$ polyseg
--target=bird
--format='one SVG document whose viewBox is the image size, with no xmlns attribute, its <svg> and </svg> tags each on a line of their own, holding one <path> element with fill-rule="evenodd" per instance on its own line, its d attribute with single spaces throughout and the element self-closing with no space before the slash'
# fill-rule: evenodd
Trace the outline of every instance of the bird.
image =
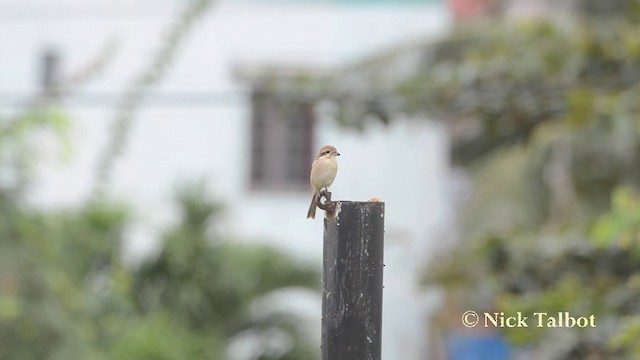
<svg viewBox="0 0 640 360">
<path fill-rule="evenodd" d="M 313 189 L 313 194 L 310 206 L 307 215 L 307 219 L 314 219 L 315 217 L 317 202 L 320 196 L 320 192 L 324 189 L 328 188 L 333 182 L 337 173 L 338 166 L 336 157 L 340 155 L 335 147 L 330 145 L 326 145 L 321 148 L 312 164 L 310 175 L 310 183 Z"/>
</svg>

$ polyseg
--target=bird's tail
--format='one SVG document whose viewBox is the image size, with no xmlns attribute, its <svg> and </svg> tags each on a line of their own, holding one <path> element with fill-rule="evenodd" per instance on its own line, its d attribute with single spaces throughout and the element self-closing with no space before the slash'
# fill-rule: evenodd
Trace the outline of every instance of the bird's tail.
<svg viewBox="0 0 640 360">
<path fill-rule="evenodd" d="M 312 218 L 310 219 L 315 219 L 316 210 L 318 198 L 318 192 L 314 191 L 309 209 L 307 215 L 307 219 Z"/>
</svg>

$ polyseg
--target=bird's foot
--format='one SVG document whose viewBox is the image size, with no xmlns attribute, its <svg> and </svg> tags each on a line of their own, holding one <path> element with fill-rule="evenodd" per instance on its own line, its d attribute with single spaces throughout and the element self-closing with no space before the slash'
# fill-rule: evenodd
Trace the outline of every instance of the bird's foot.
<svg viewBox="0 0 640 360">
<path fill-rule="evenodd" d="M 327 212 L 328 217 L 332 217 L 335 211 L 336 207 L 336 203 L 331 200 L 331 198 L 332 194 L 325 188 L 319 192 L 319 196 L 317 202 L 317 206 L 321 209 Z M 324 199 L 324 201 L 321 200 Z"/>
</svg>

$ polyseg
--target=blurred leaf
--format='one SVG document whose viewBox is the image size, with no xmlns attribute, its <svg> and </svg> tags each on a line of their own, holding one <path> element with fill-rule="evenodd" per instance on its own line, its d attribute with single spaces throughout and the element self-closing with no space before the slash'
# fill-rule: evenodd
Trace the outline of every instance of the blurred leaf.
<svg viewBox="0 0 640 360">
<path fill-rule="evenodd" d="M 318 271 L 295 261 L 288 256 L 270 247 L 253 244 L 237 244 L 210 230 L 219 220 L 221 213 L 221 205 L 206 195 L 206 187 L 200 182 L 184 186 L 178 190 L 178 199 L 182 217 L 181 222 L 165 233 L 163 248 L 158 257 L 145 262 L 134 275 L 134 298 L 138 306 L 145 315 L 161 310 L 170 312 L 181 325 L 191 331 L 212 332 L 225 339 L 230 339 L 239 332 L 252 330 L 258 333 L 277 329 L 294 338 L 299 339 L 292 328 L 282 327 L 285 323 L 275 318 L 268 324 L 254 322 L 250 312 L 251 305 L 272 291 L 293 286 L 317 288 L 319 281 Z M 284 352 L 289 357 L 293 351 L 299 351 L 300 339 Z"/>
<path fill-rule="evenodd" d="M 640 236 L 640 197 L 632 190 L 628 188 L 622 187 L 614 191 L 612 197 L 612 212 L 603 215 L 600 219 L 596 221 L 591 231 L 591 235 L 597 246 L 620 246 L 627 249 L 632 246 L 638 246 L 638 236 Z"/>
<path fill-rule="evenodd" d="M 594 111 L 594 96 L 591 88 L 585 88 L 580 88 L 569 90 L 567 94 L 568 98 L 568 104 L 567 115 L 569 123 L 573 125 L 582 125 L 592 118 Z"/>
<path fill-rule="evenodd" d="M 622 330 L 616 335 L 611 339 L 611 347 L 615 349 L 619 349 L 630 348 L 634 354 L 640 354 L 640 344 L 637 340 L 640 336 L 640 317 L 636 316 L 630 316 L 625 318 L 621 319 L 622 325 Z"/>
<path fill-rule="evenodd" d="M 183 327 L 172 319 L 171 315 L 160 312 L 154 312 L 137 321 L 120 334 L 109 351 L 109 358 L 120 360 L 141 360 L 145 359 L 162 360 L 205 359 L 209 360 L 224 359 L 225 348 L 223 343 L 215 337 L 193 331 Z"/>
</svg>

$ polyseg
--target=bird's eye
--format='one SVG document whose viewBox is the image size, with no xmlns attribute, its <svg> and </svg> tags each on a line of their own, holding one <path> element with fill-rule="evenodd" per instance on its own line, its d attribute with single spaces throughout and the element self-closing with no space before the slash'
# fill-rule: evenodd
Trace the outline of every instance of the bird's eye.
<svg viewBox="0 0 640 360">
<path fill-rule="evenodd" d="M 325 155 L 330 153 L 330 151 L 328 150 L 322 153 L 325 154 Z"/>
</svg>

